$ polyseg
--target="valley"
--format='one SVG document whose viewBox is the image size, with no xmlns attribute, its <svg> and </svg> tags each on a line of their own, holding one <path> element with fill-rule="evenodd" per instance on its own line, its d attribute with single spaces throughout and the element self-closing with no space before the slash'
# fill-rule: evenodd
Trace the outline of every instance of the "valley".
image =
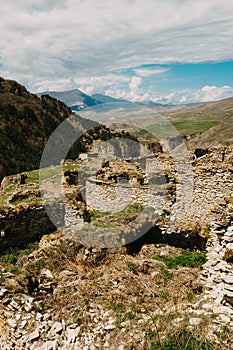
<svg viewBox="0 0 233 350">
<path fill-rule="evenodd" d="M 0 83 L 0 127 L 3 136 L 0 142 L 1 157 L 0 218 L 0 346 L 2 350 L 88 349 L 144 350 L 167 349 L 173 344 L 173 349 L 231 349 L 233 342 L 232 334 L 233 324 L 233 183 L 232 179 L 233 169 L 233 98 L 211 103 L 182 106 L 156 106 L 166 124 L 152 124 L 148 127 L 136 127 L 136 117 L 132 113 L 124 127 L 120 120 L 110 126 L 74 114 L 63 102 L 48 96 L 34 96 L 18 83 L 1 78 Z M 56 162 L 39 169 L 42 152 L 50 134 L 65 120 L 71 133 L 78 128 L 79 137 L 65 159 L 60 159 L 58 149 L 54 150 Z M 66 136 L 59 135 L 59 144 L 65 147 Z"/>
</svg>

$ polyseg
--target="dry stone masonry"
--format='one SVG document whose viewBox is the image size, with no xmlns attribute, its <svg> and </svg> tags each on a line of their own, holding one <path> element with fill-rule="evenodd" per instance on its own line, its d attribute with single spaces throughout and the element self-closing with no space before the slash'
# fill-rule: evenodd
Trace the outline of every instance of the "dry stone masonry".
<svg viewBox="0 0 233 350">
<path fill-rule="evenodd" d="M 188 209 L 184 216 L 177 221 L 176 212 L 180 210 L 175 197 L 179 180 L 174 162 L 171 157 L 161 154 L 156 159 L 140 157 L 137 161 L 147 165 L 147 173 L 142 171 L 134 165 L 133 159 L 128 159 L 129 168 L 125 161 L 120 164 L 117 160 L 105 162 L 97 160 L 100 171 L 96 177 L 96 172 L 90 171 L 88 190 L 85 197 L 74 195 L 72 191 L 77 184 L 79 171 L 71 171 L 64 173 L 63 182 L 67 192 L 68 206 L 61 209 L 64 213 L 64 220 L 68 226 L 88 224 L 88 212 L 93 209 L 106 212 L 116 197 L 116 185 L 123 180 L 121 199 L 119 203 L 114 202 L 118 211 L 121 205 L 126 206 L 130 197 L 130 203 L 149 204 L 154 210 L 158 206 L 155 189 L 148 192 L 147 184 L 153 179 L 153 184 L 161 186 L 161 170 L 163 175 L 162 186 L 166 186 L 165 197 L 165 202 L 162 208 L 167 210 L 168 216 L 161 215 L 154 225 L 170 244 L 180 233 L 180 240 L 194 236 L 204 237 L 206 241 L 207 260 L 196 282 L 197 288 L 202 287 L 203 291 L 198 301 L 194 304 L 190 304 L 188 309 L 191 315 L 189 322 L 191 328 L 200 324 L 202 315 L 214 315 L 215 319 L 214 326 L 217 330 L 221 324 L 233 329 L 233 185 L 232 177 L 233 169 L 233 152 L 231 148 L 221 148 L 190 153 L 193 175 L 192 199 Z M 11 292 L 12 285 L 16 283 L 14 275 L 2 269 L 1 276 L 7 283 L 0 291 L 1 310 L 0 315 L 0 327 L 1 331 L 0 346 L 1 350 L 16 349 L 44 350 L 49 349 L 79 349 L 92 350 L 110 348 L 111 344 L 110 333 L 118 327 L 112 312 L 104 310 L 100 305 L 94 304 L 83 314 L 90 319 L 93 326 L 91 331 L 82 331 L 79 324 L 56 319 L 48 312 L 41 313 L 39 304 L 36 298 L 25 293 L 14 296 Z M 20 238 L 22 243 L 44 234 L 54 229 L 41 205 L 36 205 L 31 202 L 18 207 L 12 204 L 7 208 L 2 209 L 0 214 L 1 248 L 16 244 Z M 68 281 L 73 272 L 66 270 L 61 271 L 59 276 L 55 276 L 46 267 L 41 270 L 37 290 L 41 293 L 56 295 L 64 286 L 57 284 L 59 279 Z M 90 247 L 83 252 L 83 261 L 98 253 L 98 249 Z M 42 238 L 38 254 L 42 251 L 47 249 L 48 242 Z M 60 237 L 56 232 L 49 244 L 58 244 Z M 138 322 L 143 324 L 149 321 L 144 314 Z M 127 349 L 120 343 L 116 350 L 122 350 Z M 98 203 L 96 197 L 104 199 Z M 116 290 L 119 283 L 115 280 Z M 127 329 L 127 322 L 122 326 Z M 89 162 L 87 157 L 83 162 Z M 19 189 L 23 190 L 23 183 Z M 32 254 L 31 259 L 35 258 Z"/>
</svg>

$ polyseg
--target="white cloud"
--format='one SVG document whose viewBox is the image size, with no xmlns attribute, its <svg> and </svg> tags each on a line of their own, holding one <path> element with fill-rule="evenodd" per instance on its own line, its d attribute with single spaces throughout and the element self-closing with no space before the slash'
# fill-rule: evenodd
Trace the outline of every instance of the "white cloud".
<svg viewBox="0 0 233 350">
<path fill-rule="evenodd" d="M 132 102 L 144 102 L 150 100 L 152 96 L 147 92 L 146 92 L 140 87 L 143 81 L 142 77 L 134 76 L 130 78 L 128 78 L 128 86 L 123 88 L 118 85 L 117 87 L 116 84 L 112 83 L 111 86 L 104 91 L 105 94 L 116 98 L 128 100 Z"/>
<path fill-rule="evenodd" d="M 136 74 L 142 77 L 149 77 L 155 75 L 162 74 L 167 72 L 171 69 L 168 68 L 158 67 L 155 67 L 151 68 L 135 68 L 134 71 Z"/>
<path fill-rule="evenodd" d="M 88 0 L 84 1 L 70 0 L 22 0 L 18 1 L 14 0 L 1 3 L 0 42 L 1 75 L 18 80 L 24 84 L 31 90 L 44 89 L 43 85 L 49 88 L 63 85 L 73 87 L 75 82 L 87 77 L 95 77 L 107 75 L 119 70 L 130 68 L 153 63 L 160 64 L 175 62 L 195 62 L 227 60 L 233 58 L 233 48 L 231 44 L 233 35 L 232 16 L 233 4 L 232 0 L 165 0 Z M 136 73 L 142 77 L 149 77 L 149 71 L 141 70 Z"/>
<path fill-rule="evenodd" d="M 233 87 L 229 86 L 218 87 L 216 86 L 209 86 L 207 85 L 199 89 L 195 90 L 188 89 L 182 90 L 172 91 L 165 94 L 158 91 L 146 90 L 148 91 L 143 90 L 140 86 L 141 81 L 135 81 L 133 78 L 128 89 L 123 90 L 115 89 L 113 86 L 110 90 L 106 90 L 106 94 L 114 97 L 128 100 L 134 102 L 146 102 L 151 101 L 156 103 L 169 104 L 180 104 L 198 102 L 205 102 L 218 100 L 233 96 Z"/>
<path fill-rule="evenodd" d="M 83 78 L 76 77 L 75 81 L 79 89 L 88 94 L 101 93 L 105 93 L 106 90 L 112 87 L 116 89 L 124 88 L 126 86 L 130 83 L 131 79 L 131 78 L 125 75 L 119 74 L 108 74 L 106 75 L 95 76 L 89 77 L 81 77 Z"/>
<path fill-rule="evenodd" d="M 187 90 L 189 89 L 177 91 L 165 95 L 155 96 L 157 97 L 150 96 L 152 97 L 152 101 L 157 102 L 168 104 L 192 103 L 195 102 L 205 102 L 219 100 L 229 97 L 233 96 L 233 87 L 227 86 L 220 87 L 214 86 L 209 86 L 207 85 L 197 90 Z"/>
</svg>

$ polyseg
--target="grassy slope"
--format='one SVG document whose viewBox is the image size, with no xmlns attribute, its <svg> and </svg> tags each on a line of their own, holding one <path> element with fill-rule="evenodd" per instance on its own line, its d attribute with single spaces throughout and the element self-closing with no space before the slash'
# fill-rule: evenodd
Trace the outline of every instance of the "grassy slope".
<svg viewBox="0 0 233 350">
<path fill-rule="evenodd" d="M 181 134 L 188 135 L 197 134 L 190 137 L 188 142 L 189 146 L 194 147 L 228 146 L 233 143 L 233 97 L 219 101 L 192 106 L 188 106 L 180 108 L 172 108 L 167 110 L 164 114 L 168 118 Z"/>
</svg>

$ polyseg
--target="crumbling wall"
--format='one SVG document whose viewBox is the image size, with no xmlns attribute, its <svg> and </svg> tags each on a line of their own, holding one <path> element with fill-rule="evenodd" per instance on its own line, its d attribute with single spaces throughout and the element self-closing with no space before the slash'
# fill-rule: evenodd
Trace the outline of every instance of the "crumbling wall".
<svg viewBox="0 0 233 350">
<path fill-rule="evenodd" d="M 228 161 L 232 155 L 232 149 L 228 148 L 226 149 L 211 150 L 198 159 L 194 159 L 193 164 L 194 183 L 192 197 L 189 209 L 182 219 L 187 223 L 196 222 L 206 223 L 215 228 L 216 224 L 221 225 L 222 219 L 228 208 L 233 205 L 226 201 L 226 197 L 232 196 L 233 191 L 232 170 L 232 164 Z M 1 234 L 0 241 L 0 251 L 12 246 L 21 246 L 28 242 L 32 241 L 43 235 L 56 230 L 56 228 L 49 218 L 43 205 L 35 205 L 32 200 L 31 204 L 22 203 L 15 206 L 12 205 L 0 211 L 0 230 Z M 156 198 L 156 195 L 150 192 L 148 196 L 147 190 L 132 187 L 128 189 L 135 202 L 139 202 L 142 205 L 154 206 L 156 209 L 157 201 L 162 198 Z M 56 226 L 62 227 L 67 216 L 65 212 L 65 205 L 56 203 L 54 207 L 58 214 L 58 222 Z M 111 198 L 114 194 L 111 186 L 99 186 L 103 193 L 105 203 L 108 199 L 111 206 Z M 175 177 L 176 175 L 172 159 L 164 158 L 165 169 L 170 168 L 171 174 Z M 76 182 L 79 174 L 71 171 L 64 174 L 63 181 L 67 183 L 66 176 L 72 173 L 72 184 Z M 89 195 L 89 200 L 94 193 L 91 183 L 88 187 L 91 192 Z M 153 171 L 150 167 L 153 162 L 151 161 L 147 164 L 149 171 Z M 171 207 L 171 213 L 173 216 L 173 203 L 170 197 Z M 232 214 L 227 214 L 225 217 L 231 221 Z M 169 229 L 165 228 L 163 234 L 170 234 Z M 124 204 L 124 197 L 122 194 L 121 199 L 121 204 Z M 125 205 L 130 197 L 128 194 L 125 200 Z M 193 232 L 189 232 L 186 237 L 191 237 Z M 165 241 L 169 244 L 169 235 Z M 93 200 L 98 202 L 95 195 Z M 173 227 L 173 238 L 175 232 Z M 221 211 L 221 217 L 218 215 Z M 125 188 L 124 192 L 128 193 Z M 102 211 L 108 211 L 107 209 Z"/>
<path fill-rule="evenodd" d="M 1 211 L 0 216 L 0 230 L 1 234 L 0 241 L 0 251 L 5 250 L 10 247 L 23 247 L 27 243 L 34 241 L 46 234 L 54 231 L 56 228 L 50 220 L 43 206 L 35 206 L 30 206 L 19 208 L 11 208 Z"/>
</svg>

